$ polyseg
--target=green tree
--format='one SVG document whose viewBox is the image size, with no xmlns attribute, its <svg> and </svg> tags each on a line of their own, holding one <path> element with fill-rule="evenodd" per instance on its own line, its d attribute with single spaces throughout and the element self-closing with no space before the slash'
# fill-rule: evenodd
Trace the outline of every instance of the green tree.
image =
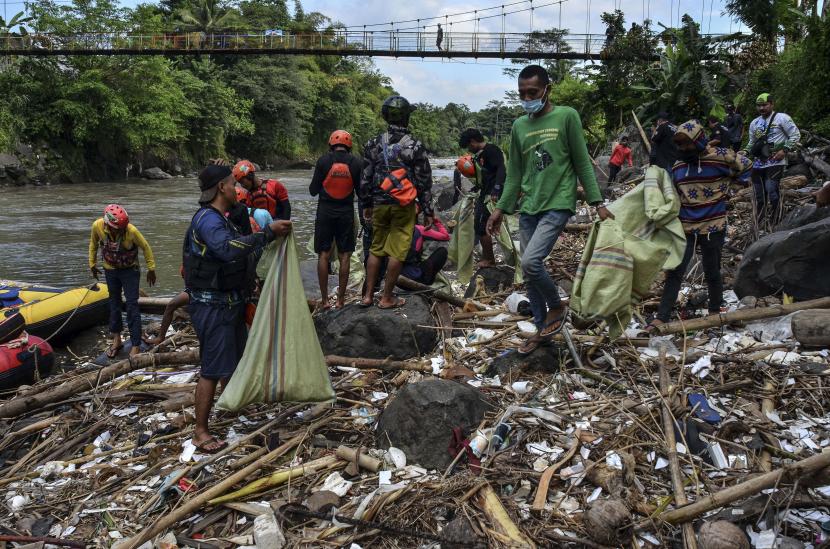
<svg viewBox="0 0 830 549">
<path fill-rule="evenodd" d="M 174 22 L 177 28 L 186 31 L 195 31 L 211 33 L 240 28 L 243 24 L 238 11 L 224 5 L 218 0 L 195 0 L 179 8 L 176 12 Z"/>
</svg>

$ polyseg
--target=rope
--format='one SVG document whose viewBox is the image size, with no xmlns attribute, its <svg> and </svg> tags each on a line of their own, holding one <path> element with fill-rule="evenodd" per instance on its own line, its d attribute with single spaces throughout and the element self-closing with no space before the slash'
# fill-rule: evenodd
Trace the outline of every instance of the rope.
<svg viewBox="0 0 830 549">
<path fill-rule="evenodd" d="M 556 0 L 547 3 L 527 8 L 504 12 L 504 14 L 498 14 L 485 16 L 481 16 L 463 20 L 449 21 L 450 29 L 453 24 L 478 21 L 485 19 L 489 19 L 530 11 L 541 8 L 564 3 L 569 0 Z M 419 30 L 433 27 L 437 27 L 437 23 L 431 25 L 427 25 L 401 28 L 395 29 L 396 31 Z M 481 12 L 485 10 L 477 10 Z"/>
<path fill-rule="evenodd" d="M 464 15 L 468 15 L 477 11 L 483 12 L 508 7 L 527 3 L 532 0 L 522 0 L 511 3 L 495 5 L 495 6 L 460 12 L 431 17 L 422 18 L 379 23 L 374 23 L 362 25 L 355 25 L 342 27 L 346 29 L 353 28 L 361 28 L 390 25 L 395 25 L 420 21 L 429 21 L 443 18 L 446 24 L 448 18 L 452 18 Z"/>
</svg>

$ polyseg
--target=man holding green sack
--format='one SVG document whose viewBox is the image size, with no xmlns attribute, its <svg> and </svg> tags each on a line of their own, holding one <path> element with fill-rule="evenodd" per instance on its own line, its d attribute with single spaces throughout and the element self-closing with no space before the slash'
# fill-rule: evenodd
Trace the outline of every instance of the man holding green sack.
<svg viewBox="0 0 830 549">
<path fill-rule="evenodd" d="M 535 325 L 539 331 L 519 348 L 520 353 L 529 354 L 546 342 L 563 327 L 568 312 L 560 300 L 557 285 L 547 272 L 544 262 L 576 208 L 577 180 L 581 181 L 589 203 L 596 206 L 601 219 L 613 217 L 604 206 L 584 137 L 580 116 L 573 108 L 553 105 L 549 102 L 550 79 L 546 70 L 538 65 L 529 65 L 520 72 L 518 78 L 519 99 L 527 114 L 516 120 L 512 125 L 506 182 L 502 196 L 487 223 L 488 233 L 495 235 L 499 230 L 503 214 L 515 212 L 521 193 L 520 214 L 520 237 L 523 251 L 522 268 Z"/>
<path fill-rule="evenodd" d="M 200 344 L 201 370 L 195 396 L 196 422 L 192 442 L 199 450 L 206 453 L 216 453 L 228 444 L 211 435 L 208 423 L 217 385 L 220 381 L 226 383 L 233 373 L 245 347 L 246 331 L 244 320 L 245 300 L 255 255 L 279 235 L 287 235 L 291 230 L 291 221 L 279 220 L 265 226 L 263 231 L 244 236 L 226 215 L 237 202 L 236 183 L 230 167 L 211 165 L 201 171 L 198 177 L 201 194 L 199 200 L 200 208 L 193 217 L 183 245 L 183 262 L 186 288 L 190 296 L 189 313 Z"/>
</svg>

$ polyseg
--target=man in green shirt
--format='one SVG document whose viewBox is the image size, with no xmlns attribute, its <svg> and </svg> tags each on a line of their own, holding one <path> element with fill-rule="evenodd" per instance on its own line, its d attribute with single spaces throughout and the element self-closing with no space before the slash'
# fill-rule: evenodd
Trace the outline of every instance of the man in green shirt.
<svg viewBox="0 0 830 549">
<path fill-rule="evenodd" d="M 550 79 L 546 70 L 537 64 L 524 67 L 518 77 L 519 98 L 527 114 L 514 121 L 511 132 L 509 159 L 504 191 L 487 223 L 487 231 L 494 235 L 498 232 L 504 213 L 513 214 L 519 205 L 523 272 L 531 308 L 538 331 L 519 348 L 520 354 L 529 354 L 562 329 L 567 315 L 567 308 L 561 303 L 557 286 L 546 270 L 544 262 L 576 208 L 577 180 L 581 181 L 588 202 L 596 207 L 601 220 L 614 217 L 604 206 L 584 137 L 580 117 L 573 108 L 553 105 L 549 102 Z"/>
</svg>

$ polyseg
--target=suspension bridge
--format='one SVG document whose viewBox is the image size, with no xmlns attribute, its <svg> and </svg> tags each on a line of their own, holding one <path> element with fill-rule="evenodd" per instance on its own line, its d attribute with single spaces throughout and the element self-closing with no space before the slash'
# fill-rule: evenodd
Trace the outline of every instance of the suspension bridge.
<svg viewBox="0 0 830 549">
<path fill-rule="evenodd" d="M 538 34 L 520 33 L 386 31 L 329 30 L 318 32 L 297 34 L 277 32 L 247 33 L 169 33 L 147 34 L 119 33 L 92 33 L 67 36 L 47 33 L 38 33 L 21 36 L 0 36 L 0 55 L 32 56 L 135 55 L 312 55 L 439 58 L 497 58 L 587 60 L 598 60 L 605 57 L 606 35 L 580 34 L 565 35 L 553 46 L 541 46 Z"/>
</svg>

